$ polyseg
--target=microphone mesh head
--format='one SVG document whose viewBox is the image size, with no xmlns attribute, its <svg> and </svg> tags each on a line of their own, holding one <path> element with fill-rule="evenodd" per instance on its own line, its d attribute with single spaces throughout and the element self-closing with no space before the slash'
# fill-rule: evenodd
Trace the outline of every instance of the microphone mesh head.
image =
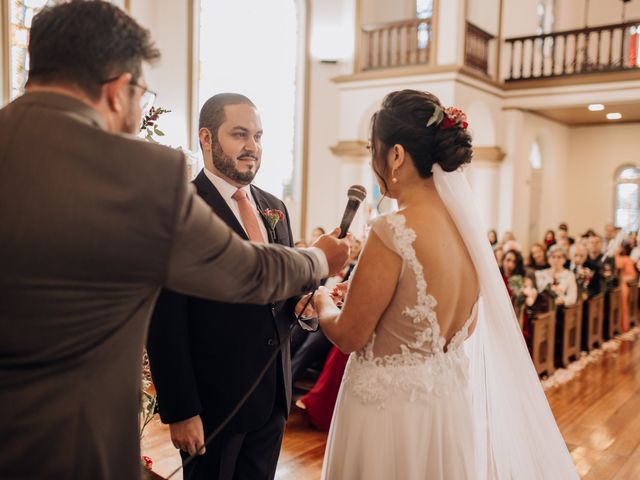
<svg viewBox="0 0 640 480">
<path fill-rule="evenodd" d="M 359 185 L 352 185 L 348 190 L 347 194 L 349 199 L 353 199 L 358 201 L 361 202 L 365 199 L 367 195 L 367 191 L 366 190 L 363 186 Z"/>
</svg>

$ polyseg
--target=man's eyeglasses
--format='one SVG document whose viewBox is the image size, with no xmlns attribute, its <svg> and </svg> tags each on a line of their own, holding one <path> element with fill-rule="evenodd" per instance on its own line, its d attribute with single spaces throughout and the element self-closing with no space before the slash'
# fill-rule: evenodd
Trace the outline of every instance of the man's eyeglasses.
<svg viewBox="0 0 640 480">
<path fill-rule="evenodd" d="M 157 96 L 157 93 L 138 83 L 134 81 L 130 81 L 130 85 L 140 88 L 143 90 L 139 103 L 143 118 L 149 113 L 154 103 Z M 117 76 L 100 82 L 102 84 L 110 83 L 121 77 Z"/>
</svg>

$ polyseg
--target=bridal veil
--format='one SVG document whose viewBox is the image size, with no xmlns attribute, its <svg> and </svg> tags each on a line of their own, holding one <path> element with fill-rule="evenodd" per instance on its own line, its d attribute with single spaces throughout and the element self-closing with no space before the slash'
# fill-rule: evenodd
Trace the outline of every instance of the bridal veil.
<svg viewBox="0 0 640 480">
<path fill-rule="evenodd" d="M 473 399 L 474 432 L 476 452 L 476 471 L 478 480 L 566 480 L 579 478 L 566 445 L 558 428 L 535 370 L 489 243 L 469 184 L 461 171 L 446 172 L 436 163 L 433 170 L 436 189 L 454 221 L 473 261 L 480 286 L 477 328 L 465 343 L 465 349 L 470 360 L 470 383 Z"/>
</svg>

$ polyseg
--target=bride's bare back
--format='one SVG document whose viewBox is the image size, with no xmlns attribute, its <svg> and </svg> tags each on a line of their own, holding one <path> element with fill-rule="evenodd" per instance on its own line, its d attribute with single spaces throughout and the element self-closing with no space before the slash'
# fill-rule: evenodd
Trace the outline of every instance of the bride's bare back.
<svg viewBox="0 0 640 480">
<path fill-rule="evenodd" d="M 430 354 L 440 349 L 424 333 L 433 321 L 437 322 L 441 337 L 447 346 L 456 333 L 461 331 L 469 319 L 478 296 L 479 289 L 474 268 L 465 246 L 451 218 L 437 196 L 430 194 L 427 202 L 378 220 L 372 230 L 387 248 L 395 254 L 403 265 L 395 278 L 379 278 L 380 282 L 396 283 L 395 292 L 375 328 L 376 336 L 373 348 L 374 356 L 381 356 L 400 353 L 401 345 L 424 354 Z M 421 304 L 427 307 L 426 318 L 421 318 Z M 410 312 L 417 308 L 415 315 Z M 420 298 L 426 292 L 426 298 Z"/>
</svg>

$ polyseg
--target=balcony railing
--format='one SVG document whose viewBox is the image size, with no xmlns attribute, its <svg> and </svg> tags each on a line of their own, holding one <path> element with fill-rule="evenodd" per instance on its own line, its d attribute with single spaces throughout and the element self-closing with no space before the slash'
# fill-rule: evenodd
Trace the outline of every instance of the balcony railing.
<svg viewBox="0 0 640 480">
<path fill-rule="evenodd" d="M 488 75 L 489 73 L 489 61 L 490 43 L 495 37 L 491 34 L 485 31 L 479 27 L 467 21 L 466 24 L 465 49 L 465 65 L 476 69 Z"/>
<path fill-rule="evenodd" d="M 366 25 L 361 28 L 362 36 L 362 48 L 359 69 L 364 70 L 425 64 L 430 63 L 431 29 L 431 19 L 412 19 L 404 21 L 370 25 Z"/>
<path fill-rule="evenodd" d="M 523 80 L 558 77 L 600 72 L 614 72 L 640 68 L 640 21 L 556 32 L 547 34 L 517 37 L 506 39 L 506 43 L 509 66 L 505 81 L 509 82 Z"/>
</svg>

